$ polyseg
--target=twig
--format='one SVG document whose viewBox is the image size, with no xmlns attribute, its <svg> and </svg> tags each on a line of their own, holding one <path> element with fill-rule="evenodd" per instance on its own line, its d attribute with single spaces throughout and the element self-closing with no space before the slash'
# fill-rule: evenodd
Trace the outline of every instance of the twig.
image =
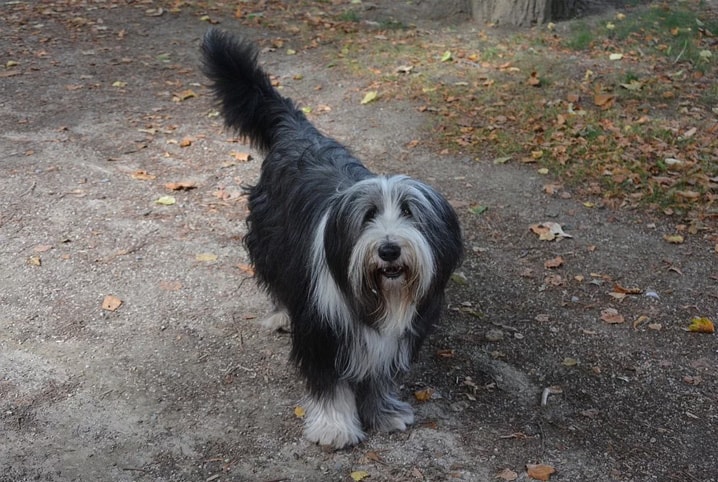
<svg viewBox="0 0 718 482">
<path fill-rule="evenodd" d="M 686 40 L 684 43 L 683 49 L 682 50 L 678 55 L 674 61 L 673 64 L 675 65 L 680 59 L 686 50 L 688 41 Z"/>
</svg>

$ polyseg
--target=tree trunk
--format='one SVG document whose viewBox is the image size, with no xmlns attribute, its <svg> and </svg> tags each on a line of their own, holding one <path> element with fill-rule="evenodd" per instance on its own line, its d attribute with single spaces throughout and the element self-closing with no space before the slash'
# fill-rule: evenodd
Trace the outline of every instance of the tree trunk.
<svg viewBox="0 0 718 482">
<path fill-rule="evenodd" d="M 471 7 L 474 20 L 481 23 L 489 23 L 504 26 L 530 26 L 536 24 L 542 24 L 552 20 L 558 20 L 570 18 L 576 14 L 581 0 L 471 0 Z"/>
</svg>

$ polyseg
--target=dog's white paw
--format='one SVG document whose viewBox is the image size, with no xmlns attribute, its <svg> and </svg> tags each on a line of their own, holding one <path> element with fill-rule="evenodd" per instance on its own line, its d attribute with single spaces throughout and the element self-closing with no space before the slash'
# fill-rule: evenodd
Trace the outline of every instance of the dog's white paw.
<svg viewBox="0 0 718 482">
<path fill-rule="evenodd" d="M 269 331 L 278 331 L 280 330 L 289 331 L 291 322 L 289 315 L 286 310 L 277 310 L 267 317 L 258 322 L 261 327 Z"/>
<path fill-rule="evenodd" d="M 312 397 L 306 401 L 306 415 L 304 435 L 309 441 L 339 449 L 357 444 L 365 438 L 365 434 L 362 429 L 358 415 L 354 394 L 348 387 L 337 387 L 333 396 L 316 398 Z"/>
</svg>

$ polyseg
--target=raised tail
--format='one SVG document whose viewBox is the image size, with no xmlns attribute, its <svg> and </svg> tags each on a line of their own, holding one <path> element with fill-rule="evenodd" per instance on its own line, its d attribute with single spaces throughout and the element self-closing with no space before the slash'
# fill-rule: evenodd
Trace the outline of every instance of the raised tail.
<svg viewBox="0 0 718 482">
<path fill-rule="evenodd" d="M 283 132 L 295 130 L 307 120 L 290 99 L 282 97 L 271 84 L 268 76 L 257 63 L 258 51 L 254 43 L 245 39 L 241 39 L 216 29 L 211 29 L 206 32 L 202 42 L 203 71 L 212 83 L 211 87 L 218 103 L 226 126 L 249 138 L 252 146 L 264 152 L 268 152 Z"/>
</svg>

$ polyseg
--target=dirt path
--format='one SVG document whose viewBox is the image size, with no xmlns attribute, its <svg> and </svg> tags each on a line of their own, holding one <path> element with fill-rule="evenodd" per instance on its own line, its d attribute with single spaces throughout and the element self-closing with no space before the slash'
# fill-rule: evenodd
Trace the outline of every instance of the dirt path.
<svg viewBox="0 0 718 482">
<path fill-rule="evenodd" d="M 550 480 L 718 480 L 718 389 L 716 336 L 685 332 L 692 316 L 718 317 L 718 272 L 713 248 L 692 240 L 678 246 L 665 243 L 661 226 L 637 214 L 584 208 L 578 201 L 544 195 L 545 179 L 525 168 L 441 155 L 427 147 L 406 148 L 411 141 L 425 137 L 429 122 L 410 102 L 359 103 L 366 87 L 339 69 L 327 70 L 322 48 L 287 55 L 286 48 L 263 52 L 263 60 L 288 95 L 313 109 L 311 116 L 321 128 L 349 145 L 376 171 L 404 172 L 435 184 L 454 202 L 463 220 L 468 256 L 448 294 L 450 310 L 405 383 L 403 395 L 417 409 L 417 425 L 404 434 L 374 434 L 354 449 L 329 454 L 303 440 L 294 408 L 303 391 L 287 363 L 288 336 L 262 332 L 252 321 L 266 314 L 268 302 L 249 277 L 241 241 L 246 213 L 239 185 L 255 180 L 260 159 L 245 160 L 248 149 L 222 130 L 198 70 L 198 41 L 208 24 L 190 11 L 158 13 L 150 3 L 114 7 L 110 4 L 6 2 L 0 7 L 0 43 L 4 67 L 0 78 L 0 481 L 144 480 L 351 480 L 351 473 L 364 470 L 372 480 L 492 480 L 507 467 L 526 481 L 525 464 L 543 463 L 556 469 Z M 555 220 L 574 238 L 555 242 L 540 241 L 528 225 Z M 270 46 L 273 31 L 249 30 L 230 18 L 220 18 L 225 29 L 244 32 Z M 609 295 L 615 283 L 643 291 L 620 300 Z M 601 320 L 608 308 L 616 309 L 624 323 Z M 186 181 L 196 188 L 171 192 L 164 185 Z M 123 302 L 116 310 L 102 308 L 108 294 Z M 542 392 L 553 385 L 561 389 L 540 406 Z M 545 262 L 561 256 L 562 266 L 547 269 Z M 157 204 L 162 196 L 174 196 L 174 205 Z M 414 392 L 433 394 L 421 403 Z"/>
</svg>

